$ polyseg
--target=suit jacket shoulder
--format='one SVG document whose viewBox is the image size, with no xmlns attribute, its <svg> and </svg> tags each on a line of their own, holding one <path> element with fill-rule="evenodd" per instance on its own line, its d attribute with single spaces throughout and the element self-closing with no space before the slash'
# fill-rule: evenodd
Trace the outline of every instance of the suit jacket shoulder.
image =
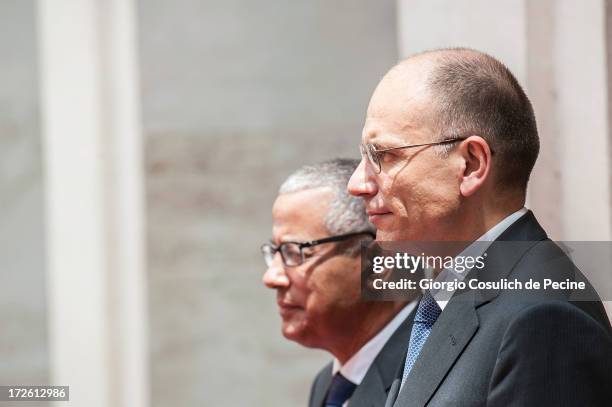
<svg viewBox="0 0 612 407">
<path fill-rule="evenodd" d="M 593 301 L 572 302 L 571 292 L 555 291 L 468 290 L 456 293 L 435 323 L 396 401 L 395 407 L 422 406 L 466 406 L 473 407 L 493 405 L 514 406 L 563 406 L 604 405 L 612 398 L 612 377 L 609 373 L 609 367 L 612 363 L 612 341 L 610 324 L 602 305 L 593 291 Z M 540 280 L 547 278 L 561 282 L 567 278 L 586 279 L 557 245 L 549 239 L 530 211 L 503 233 L 490 247 L 485 268 L 477 274 L 479 280 Z"/>
</svg>

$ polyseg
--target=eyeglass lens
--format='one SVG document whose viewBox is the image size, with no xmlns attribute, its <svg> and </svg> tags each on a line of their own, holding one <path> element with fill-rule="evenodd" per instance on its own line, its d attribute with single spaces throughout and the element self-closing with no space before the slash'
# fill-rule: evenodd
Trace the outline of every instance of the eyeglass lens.
<svg viewBox="0 0 612 407">
<path fill-rule="evenodd" d="M 376 151 L 374 146 L 370 144 L 360 145 L 360 150 L 362 157 L 366 157 L 376 172 L 379 173 L 381 169 L 380 163 L 378 159 L 378 155 Z"/>
<path fill-rule="evenodd" d="M 265 262 L 268 267 L 273 263 L 276 253 L 280 251 L 283 262 L 286 266 L 297 266 L 301 264 L 303 259 L 299 244 L 295 243 L 291 243 L 287 242 L 282 244 L 278 248 L 270 244 L 264 244 L 261 249 Z"/>
</svg>

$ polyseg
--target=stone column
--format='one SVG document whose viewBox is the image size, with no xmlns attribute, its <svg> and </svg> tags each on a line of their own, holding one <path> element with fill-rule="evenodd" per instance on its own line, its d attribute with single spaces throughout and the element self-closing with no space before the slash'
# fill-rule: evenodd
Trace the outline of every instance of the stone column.
<svg viewBox="0 0 612 407">
<path fill-rule="evenodd" d="M 122 0 L 40 0 L 38 6 L 41 97 L 41 124 L 45 165 L 48 313 L 51 384 L 70 386 L 70 404 L 92 407 L 143 407 L 148 405 L 148 385 L 144 266 L 142 153 L 136 56 L 134 2 Z"/>
</svg>

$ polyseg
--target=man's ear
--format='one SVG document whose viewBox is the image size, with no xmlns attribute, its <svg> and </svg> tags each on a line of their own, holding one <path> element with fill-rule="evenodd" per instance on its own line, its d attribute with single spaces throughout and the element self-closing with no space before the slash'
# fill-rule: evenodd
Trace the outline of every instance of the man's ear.
<svg viewBox="0 0 612 407">
<path fill-rule="evenodd" d="M 471 196 L 480 189 L 489 176 L 491 169 L 491 157 L 492 153 L 487 142 L 481 136 L 470 136 L 463 141 L 459 147 L 459 151 L 465 163 L 464 173 L 463 173 L 460 184 L 460 192 L 465 197 Z"/>
</svg>

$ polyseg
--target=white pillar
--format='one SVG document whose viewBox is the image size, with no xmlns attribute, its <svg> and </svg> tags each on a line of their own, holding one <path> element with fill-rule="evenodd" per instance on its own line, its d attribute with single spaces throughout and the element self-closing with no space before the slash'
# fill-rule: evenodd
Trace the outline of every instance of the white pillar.
<svg viewBox="0 0 612 407">
<path fill-rule="evenodd" d="M 38 8 L 41 92 L 41 117 L 45 163 L 46 201 L 47 278 L 49 305 L 49 332 L 52 384 L 70 385 L 70 405 L 126 407 L 143 407 L 148 405 L 146 320 L 144 263 L 142 145 L 139 115 L 135 14 L 135 2 L 126 0 L 39 0 Z"/>
<path fill-rule="evenodd" d="M 610 64 L 608 48 L 612 45 L 606 43 L 607 31 L 606 4 L 604 0 L 585 0 L 578 5 L 573 0 L 543 0 L 536 2 L 528 2 L 528 90 L 536 111 L 541 143 L 541 153 L 532 178 L 530 193 L 532 208 L 542 215 L 541 220 L 553 239 L 571 241 L 611 240 L 612 236 L 610 177 L 612 170 L 612 161 L 610 155 L 610 129 L 609 122 L 611 89 L 608 78 Z M 609 282 L 607 287 L 597 287 L 601 293 L 610 293 Z M 612 303 L 607 301 L 608 316 L 612 315 Z M 612 264 L 611 259 L 601 259 L 601 264 Z"/>
<path fill-rule="evenodd" d="M 400 58 L 404 58 L 413 53 L 435 48 L 456 47 L 470 47 L 489 53 L 506 64 L 523 84 L 526 77 L 526 21 L 524 0 L 402 0 L 398 0 L 398 41 Z"/>
<path fill-rule="evenodd" d="M 557 135 L 554 140 L 560 147 L 560 163 L 562 186 L 562 217 L 564 229 L 563 240 L 611 240 L 611 234 L 609 177 L 610 173 L 608 114 L 608 86 L 606 53 L 604 0 L 588 0 L 580 2 L 580 7 L 573 0 L 559 0 L 554 2 L 555 38 L 553 60 L 557 107 Z"/>
</svg>

